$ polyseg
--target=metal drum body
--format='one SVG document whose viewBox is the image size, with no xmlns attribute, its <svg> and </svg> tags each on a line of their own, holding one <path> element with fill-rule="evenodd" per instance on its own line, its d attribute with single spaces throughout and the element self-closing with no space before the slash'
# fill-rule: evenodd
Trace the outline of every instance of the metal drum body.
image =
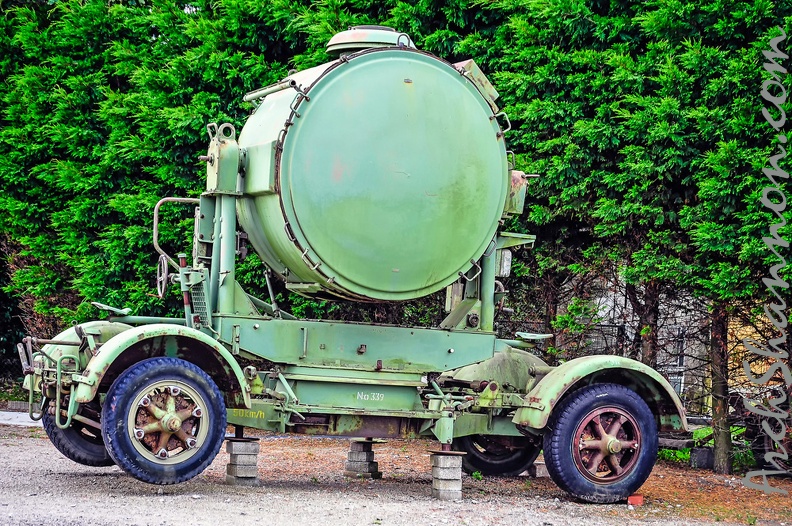
<svg viewBox="0 0 792 526">
<path fill-rule="evenodd" d="M 287 88 L 267 95 L 241 131 L 239 144 L 244 153 L 243 197 L 237 200 L 238 218 L 254 248 L 268 266 L 285 278 L 290 289 L 304 294 L 367 301 L 407 300 L 428 295 L 454 282 L 492 245 L 509 186 L 507 158 L 501 130 L 487 101 L 467 77 L 437 57 L 408 48 L 385 48 L 367 50 L 290 76 L 298 89 Z"/>
</svg>

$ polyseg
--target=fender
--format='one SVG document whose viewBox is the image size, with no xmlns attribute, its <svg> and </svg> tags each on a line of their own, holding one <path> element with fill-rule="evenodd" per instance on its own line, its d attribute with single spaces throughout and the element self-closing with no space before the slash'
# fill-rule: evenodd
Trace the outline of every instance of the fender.
<svg viewBox="0 0 792 526">
<path fill-rule="evenodd" d="M 175 357 L 193 363 L 207 372 L 226 395 L 226 403 L 228 407 L 250 408 L 250 391 L 241 368 L 230 352 L 213 338 L 195 329 L 173 324 L 150 324 L 129 329 L 111 338 L 99 348 L 98 352 L 88 363 L 86 368 L 81 375 L 74 378 L 78 384 L 75 390 L 76 403 L 87 403 L 94 399 L 101 385 L 106 389 L 127 368 L 147 358 L 162 356 Z"/>
<path fill-rule="evenodd" d="M 578 388 L 595 383 L 613 383 L 623 385 L 637 392 L 644 400 L 659 419 L 659 429 L 663 431 L 688 431 L 685 411 L 679 398 L 669 383 L 657 371 L 642 363 L 625 357 L 596 355 L 578 358 L 565 363 L 551 371 L 532 388 L 524 398 L 525 406 L 517 410 L 512 420 L 518 426 L 539 431 L 545 427 L 552 411 L 564 395 Z"/>
</svg>

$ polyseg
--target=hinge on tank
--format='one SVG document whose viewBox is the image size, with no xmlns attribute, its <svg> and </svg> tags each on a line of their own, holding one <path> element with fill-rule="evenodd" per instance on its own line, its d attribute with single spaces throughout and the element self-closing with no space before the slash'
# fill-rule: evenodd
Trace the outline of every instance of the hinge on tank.
<svg viewBox="0 0 792 526">
<path fill-rule="evenodd" d="M 286 234 L 289 241 L 293 243 L 297 240 L 296 239 L 293 233 L 290 225 L 287 221 L 284 225 L 284 229 Z"/>
</svg>

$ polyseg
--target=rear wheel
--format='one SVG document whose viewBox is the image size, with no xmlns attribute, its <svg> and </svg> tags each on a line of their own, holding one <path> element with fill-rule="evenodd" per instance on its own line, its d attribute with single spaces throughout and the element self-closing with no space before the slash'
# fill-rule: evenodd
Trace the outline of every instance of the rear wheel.
<svg viewBox="0 0 792 526">
<path fill-rule="evenodd" d="M 614 384 L 597 384 L 582 388 L 565 399 L 553 410 L 544 439 L 544 456 L 549 475 L 558 486 L 574 496 L 590 502 L 610 503 L 622 500 L 635 492 L 648 478 L 656 460 L 658 439 L 655 418 L 646 403 L 633 391 L 623 386 Z"/>
<path fill-rule="evenodd" d="M 482 475 L 495 476 L 517 476 L 534 463 L 541 449 L 539 446 L 533 444 L 526 438 L 505 436 L 483 435 L 472 435 L 455 438 L 453 444 L 454 449 L 467 453 L 462 460 L 462 467 L 465 472 L 470 474 L 479 471 Z"/>
<path fill-rule="evenodd" d="M 172 484 L 186 481 L 201 473 L 214 459 L 224 438 L 226 426 L 226 413 L 221 393 L 210 377 L 198 367 L 183 360 L 172 358 L 152 358 L 134 365 L 117 378 L 109 390 L 103 407 L 102 434 L 110 454 L 117 464 L 129 474 L 142 481 L 155 484 Z"/>
<path fill-rule="evenodd" d="M 100 430 L 77 421 L 73 420 L 71 426 L 65 429 L 58 428 L 55 422 L 55 416 L 45 409 L 42 418 L 43 428 L 53 445 L 65 456 L 73 461 L 87 466 L 98 467 L 113 466 L 114 462 L 104 444 Z M 80 413 L 84 412 L 81 407 Z"/>
</svg>

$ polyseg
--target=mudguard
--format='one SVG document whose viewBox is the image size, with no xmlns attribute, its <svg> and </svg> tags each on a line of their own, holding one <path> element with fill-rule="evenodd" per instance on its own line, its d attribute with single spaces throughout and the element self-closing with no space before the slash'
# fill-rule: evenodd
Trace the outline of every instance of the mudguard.
<svg viewBox="0 0 792 526">
<path fill-rule="evenodd" d="M 150 324 L 129 329 L 116 335 L 101 346 L 96 354 L 88 363 L 82 374 L 74 379 L 78 384 L 75 390 L 76 403 L 86 403 L 94 399 L 103 380 L 108 373 L 114 378 L 129 366 L 144 359 L 157 356 L 176 357 L 195 364 L 206 371 L 226 394 L 228 407 L 250 407 L 250 393 L 241 368 L 231 353 L 216 340 L 202 332 L 195 329 L 173 324 Z"/>
<path fill-rule="evenodd" d="M 545 427 L 553 409 L 565 394 L 580 387 L 596 383 L 614 383 L 626 386 L 639 394 L 659 418 L 659 428 L 663 431 L 688 431 L 685 411 L 679 398 L 669 383 L 655 370 L 640 362 L 624 357 L 599 355 L 578 358 L 565 363 L 546 374 L 525 396 L 525 406 L 517 410 L 512 420 L 518 426 L 539 431 Z"/>
</svg>

